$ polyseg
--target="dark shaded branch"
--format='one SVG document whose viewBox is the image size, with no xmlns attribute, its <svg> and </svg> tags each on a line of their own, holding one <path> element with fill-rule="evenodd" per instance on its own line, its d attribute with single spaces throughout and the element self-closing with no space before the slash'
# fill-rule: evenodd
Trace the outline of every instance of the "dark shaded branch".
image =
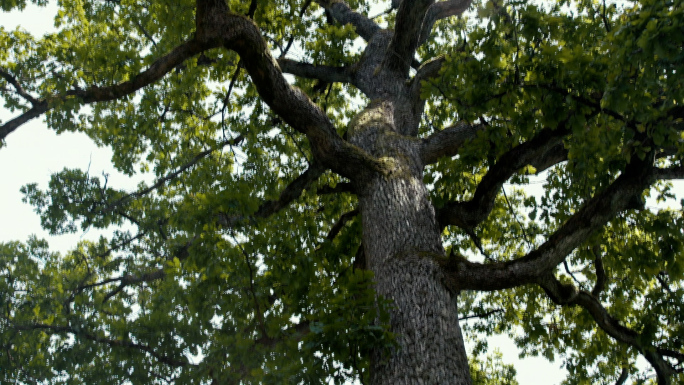
<svg viewBox="0 0 684 385">
<path fill-rule="evenodd" d="M 656 179 L 684 179 L 684 166 L 675 166 L 677 167 L 661 168 L 656 168 L 654 171 L 654 175 Z"/>
<path fill-rule="evenodd" d="M 450 157 L 456 155 L 462 146 L 468 141 L 475 138 L 478 132 L 483 131 L 486 126 L 481 124 L 474 125 L 464 122 L 460 122 L 441 131 L 439 131 L 422 140 L 420 151 L 420 155 L 424 165 L 435 163 L 442 157 Z"/>
<path fill-rule="evenodd" d="M 371 19 L 364 15 L 354 11 L 342 0 L 318 0 L 316 2 L 329 12 L 335 20 L 342 24 L 350 24 L 355 27 L 357 34 L 367 41 L 371 39 L 375 33 L 381 29 L 380 26 Z"/>
<path fill-rule="evenodd" d="M 296 199 L 301 195 L 303 191 L 319 178 L 327 169 L 319 163 L 314 163 L 310 167 L 287 186 L 281 193 L 278 199 L 264 202 L 259 207 L 257 211 L 253 214 L 252 218 L 267 218 L 276 213 Z M 226 213 L 220 213 L 218 221 L 220 225 L 226 227 L 233 227 L 246 219 L 242 216 L 232 216 Z"/>
<path fill-rule="evenodd" d="M 671 378 L 675 371 L 672 367 L 662 356 L 655 347 L 648 343 L 648 338 L 643 338 L 636 332 L 622 325 L 608 313 L 599 300 L 588 292 L 578 290 L 574 285 L 561 283 L 552 273 L 547 273 L 536 282 L 543 288 L 546 293 L 556 304 L 563 305 L 579 306 L 589 312 L 599 327 L 609 335 L 619 341 L 633 346 L 646 358 L 656 371 L 659 385 L 671 385 Z"/>
<path fill-rule="evenodd" d="M 8 72 L 1 68 L 0 69 L 0 76 L 7 82 L 13 86 L 17 94 L 23 98 L 27 101 L 33 106 L 40 102 L 28 93 L 19 83 L 17 79 Z"/>
<path fill-rule="evenodd" d="M 628 378 L 629 372 L 627 368 L 623 368 L 619 377 L 616 381 L 615 385 L 623 385 L 626 381 Z"/>
<path fill-rule="evenodd" d="M 206 44 L 200 44 L 196 41 L 192 40 L 179 45 L 166 55 L 156 60 L 149 68 L 135 76 L 130 80 L 116 85 L 105 87 L 94 86 L 84 90 L 76 89 L 35 101 L 32 108 L 20 115 L 0 126 L 0 141 L 21 125 L 57 106 L 62 102 L 71 98 L 75 98 L 86 104 L 97 102 L 111 101 L 132 93 L 160 79 L 175 67 L 194 55 L 212 47 Z"/>
<path fill-rule="evenodd" d="M 502 309 L 495 309 L 493 310 L 479 314 L 474 314 L 462 317 L 459 318 L 459 321 L 466 320 L 474 318 L 486 318 L 494 314 L 499 313 L 505 311 Z"/>
<path fill-rule="evenodd" d="M 433 4 L 434 0 L 405 0 L 400 3 L 396 18 L 394 34 L 388 48 L 383 62 L 385 68 L 393 72 L 397 72 L 405 77 L 407 76 L 418 45 L 418 41 L 426 13 L 429 7 Z"/>
<path fill-rule="evenodd" d="M 442 19 L 453 16 L 460 16 L 470 5 L 472 0 L 448 0 L 435 3 L 428 10 L 423 22 L 418 45 L 421 45 L 426 42 L 436 21 Z"/>
<path fill-rule="evenodd" d="M 594 246 L 593 251 L 595 255 L 595 259 L 594 263 L 596 271 L 596 282 L 593 288 L 591 293 L 594 297 L 599 298 L 600 294 L 604 290 L 607 283 L 607 278 L 603 264 L 600 250 L 600 246 Z"/>
<path fill-rule="evenodd" d="M 335 187 L 327 186 L 323 186 L 317 189 L 317 193 L 321 195 L 329 194 L 342 193 L 355 193 L 352 184 L 346 182 L 336 183 Z"/>
<path fill-rule="evenodd" d="M 288 83 L 271 53 L 268 45 L 253 21 L 241 15 L 231 14 L 224 0 L 197 0 L 197 39 L 209 45 L 219 41 L 226 48 L 239 54 L 261 98 L 272 110 L 297 131 L 306 135 L 310 142 L 314 157 L 336 173 L 351 178 L 358 176 L 360 170 L 382 170 L 383 164 L 361 149 L 346 142 L 340 137 L 328 116 L 316 105 L 312 102 L 306 94 Z"/>
<path fill-rule="evenodd" d="M 416 101 L 420 100 L 420 94 L 422 86 L 422 82 L 426 81 L 431 78 L 437 76 L 440 70 L 446 61 L 444 55 L 425 62 L 418 68 L 416 74 L 411 81 L 410 88 L 410 96 L 412 100 Z"/>
<path fill-rule="evenodd" d="M 349 221 L 359 214 L 359 209 L 355 209 L 341 215 L 339 219 L 333 226 L 328 233 L 326 238 L 329 240 L 333 240 L 339 233 Z"/>
<path fill-rule="evenodd" d="M 328 83 L 340 82 L 341 83 L 350 83 L 352 80 L 352 72 L 347 68 L 308 64 L 284 58 L 282 58 L 277 60 L 282 71 L 296 76 L 321 80 Z"/>
<path fill-rule="evenodd" d="M 563 160 L 567 157 L 567 153 L 562 150 L 562 139 L 569 132 L 564 125 L 556 129 L 544 129 L 533 138 L 526 142 L 513 148 L 501 156 L 496 163 L 488 171 L 482 179 L 477 188 L 472 199 L 465 202 L 450 202 L 438 211 L 438 219 L 441 226 L 455 225 L 465 229 L 472 229 L 487 218 L 493 207 L 496 197 L 504 183 L 521 168 L 527 165 L 539 165 L 544 168 Z M 451 154 L 457 147 L 453 146 L 442 151 L 446 155 Z"/>
<path fill-rule="evenodd" d="M 590 199 L 539 247 L 521 258 L 507 262 L 484 264 L 471 262 L 462 257 L 451 258 L 441 262 L 455 290 L 470 289 L 474 290 L 491 291 L 520 286 L 529 283 L 534 283 L 538 278 L 551 271 L 573 250 L 587 240 L 592 233 L 601 228 L 618 213 L 628 209 L 642 209 L 644 203 L 641 198 L 641 194 L 654 180 L 652 173 L 652 158 L 646 157 L 645 161 L 632 160 L 620 176 L 607 188 Z"/>
</svg>

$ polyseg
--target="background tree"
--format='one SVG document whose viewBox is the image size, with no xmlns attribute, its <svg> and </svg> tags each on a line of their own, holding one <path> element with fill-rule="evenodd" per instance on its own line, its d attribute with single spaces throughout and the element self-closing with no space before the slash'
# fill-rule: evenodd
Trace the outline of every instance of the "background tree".
<svg viewBox="0 0 684 385">
<path fill-rule="evenodd" d="M 60 31 L 38 39 L 25 32 L 0 30 L 0 92 L 15 117 L 0 126 L 0 140 L 38 116 L 56 131 L 80 131 L 114 150 L 113 164 L 124 173 L 153 172 L 157 180 L 128 193 L 85 171 L 66 169 L 53 175 L 46 191 L 29 184 L 22 189 L 48 231 L 56 234 L 96 228 L 114 228 L 113 237 L 81 243 L 63 256 L 50 252 L 45 241 L 9 242 L 0 245 L 0 374 L 4 381 L 108 383 L 341 383 L 354 378 L 370 384 L 471 384 L 459 318 L 480 318 L 465 329 L 473 339 L 494 332 L 517 332 L 517 343 L 527 352 L 562 357 L 570 373 L 567 384 L 645 382 L 634 366 L 640 354 L 656 372 L 651 380 L 665 385 L 684 381 L 682 209 L 646 210 L 645 197 L 671 198 L 669 180 L 683 178 L 684 96 L 680 77 L 684 62 L 682 1 L 643 0 L 625 7 L 587 1 L 535 4 L 517 1 L 470 4 L 467 0 L 391 2 L 378 16 L 369 16 L 370 3 L 359 1 L 162 1 L 156 2 L 63 0 L 55 22 Z M 514 371 L 492 358 L 472 362 L 472 381 L 511 383 Z M 525 185 L 534 172 L 547 175 L 543 194 L 537 198 L 503 184 Z M 4 10 L 25 7 L 25 1 L 0 1 Z M 471 18 L 457 18 L 469 7 L 477 11 Z M 486 339 L 476 344 L 475 356 L 486 349 Z"/>
</svg>

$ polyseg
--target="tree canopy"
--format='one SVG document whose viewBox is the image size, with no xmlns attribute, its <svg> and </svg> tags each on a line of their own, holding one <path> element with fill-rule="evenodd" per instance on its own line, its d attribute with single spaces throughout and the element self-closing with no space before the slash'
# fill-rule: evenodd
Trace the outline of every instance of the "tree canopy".
<svg viewBox="0 0 684 385">
<path fill-rule="evenodd" d="M 21 190 L 51 234 L 112 228 L 112 236 L 78 243 L 66 254 L 55 253 L 42 239 L 0 242 L 0 381 L 26 383 L 346 383 L 391 383 L 381 369 L 418 359 L 411 346 L 462 345 L 461 333 L 475 342 L 468 375 L 452 383 L 514 384 L 515 370 L 487 352 L 487 334 L 510 333 L 523 352 L 561 360 L 570 374 L 563 384 L 684 383 L 684 201 L 671 208 L 645 207 L 646 198 L 673 199 L 672 180 L 684 178 L 684 3 L 680 0 L 641 0 L 617 5 L 606 1 L 407 0 L 378 3 L 361 0 L 182 0 L 178 1 L 62 0 L 55 24 L 59 31 L 42 36 L 0 27 L 0 96 L 14 118 L 0 123 L 0 142 L 31 119 L 42 118 L 52 130 L 81 132 L 114 151 L 113 165 L 124 174 L 152 173 L 156 180 L 130 192 L 108 184 L 107 176 L 73 168 L 56 172 L 47 186 L 26 185 Z M 425 366 L 461 371 L 462 349 L 446 357 L 424 356 Z M 408 378 L 439 384 L 429 370 L 410 365 Z M 1 10 L 24 9 L 26 0 L 0 0 Z M 526 190 L 534 174 L 545 179 L 539 195 Z M 453 309 L 442 298 L 457 300 L 459 313 L 446 315 L 430 309 Z M 635 364 L 642 356 L 652 368 L 644 374 Z"/>
</svg>

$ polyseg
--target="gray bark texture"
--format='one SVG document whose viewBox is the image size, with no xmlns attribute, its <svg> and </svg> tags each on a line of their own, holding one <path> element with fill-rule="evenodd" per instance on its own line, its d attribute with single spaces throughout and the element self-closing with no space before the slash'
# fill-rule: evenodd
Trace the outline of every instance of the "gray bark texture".
<svg viewBox="0 0 684 385">
<path fill-rule="evenodd" d="M 363 241 L 367 266 L 375 275 L 375 288 L 378 295 L 392 300 L 391 331 L 396 334 L 399 348 L 386 358 L 379 350 L 371 357 L 371 384 L 470 384 L 470 379 L 467 358 L 459 325 L 456 298 L 444 284 L 444 275 L 433 257 L 444 255 L 434 209 L 428 199 L 422 176 L 422 164 L 417 140 L 398 134 L 395 130 L 393 104 L 386 101 L 373 103 L 354 119 L 350 128 L 350 141 L 385 162 L 383 172 L 365 174 L 357 181 L 363 228 Z"/>
</svg>

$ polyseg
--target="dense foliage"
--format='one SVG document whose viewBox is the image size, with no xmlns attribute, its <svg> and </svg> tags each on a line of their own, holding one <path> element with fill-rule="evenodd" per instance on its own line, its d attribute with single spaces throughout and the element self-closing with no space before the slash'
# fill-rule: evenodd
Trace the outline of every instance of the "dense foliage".
<svg viewBox="0 0 684 385">
<path fill-rule="evenodd" d="M 373 295 L 373 273 L 364 268 L 361 249 L 362 223 L 350 165 L 338 167 L 322 156 L 325 139 L 274 106 L 279 93 L 258 85 L 272 74 L 253 55 L 270 56 L 241 46 L 198 44 L 201 12 L 195 1 L 61 0 L 55 22 L 59 32 L 41 36 L 0 28 L 0 95 L 14 119 L 0 123 L 0 141 L 30 119 L 43 116 L 51 130 L 83 132 L 114 151 L 113 165 L 125 174 L 153 173 L 156 181 L 127 192 L 84 170 L 66 169 L 53 175 L 48 186 L 28 185 L 21 189 L 51 234 L 111 228 L 111 237 L 81 242 L 66 254 L 53 253 L 42 239 L 0 243 L 0 382 L 40 383 L 343 383 L 351 379 L 367 380 L 370 351 L 380 349 L 389 355 L 397 347 L 389 323 L 392 300 Z M 485 357 L 488 334 L 510 333 L 524 352 L 562 360 L 570 374 L 564 383 L 684 383 L 684 221 L 682 205 L 665 209 L 644 207 L 645 198 L 672 199 L 670 179 L 684 179 L 684 5 L 681 0 L 645 0 L 617 4 L 584 0 L 539 3 L 513 0 L 474 2 L 461 18 L 454 12 L 436 15 L 434 27 L 414 54 L 410 72 L 425 103 L 417 134 L 426 142 L 459 127 L 473 128 L 454 152 L 440 147 L 425 169 L 424 180 L 442 228 L 448 266 L 465 258 L 484 265 L 531 258 L 558 244 L 570 250 L 541 275 L 495 286 L 462 284 L 459 299 L 464 334 L 476 344 L 470 366 L 474 384 L 513 384 L 515 371 L 496 356 Z M 391 30 L 402 7 L 363 1 L 228 0 L 230 11 L 254 22 L 279 69 L 323 111 L 341 139 L 346 139 L 348 123 L 370 100 L 346 75 L 364 60 L 366 42 L 361 21 L 341 18 L 339 9 Z M 544 172 L 543 192 L 534 196 L 525 187 L 533 174 Z M 472 221 L 453 219 L 466 202 L 477 207 Z M 22 9 L 26 2 L 1 0 L 2 10 Z M 654 368 L 642 373 L 635 365 L 641 353 Z"/>
</svg>

